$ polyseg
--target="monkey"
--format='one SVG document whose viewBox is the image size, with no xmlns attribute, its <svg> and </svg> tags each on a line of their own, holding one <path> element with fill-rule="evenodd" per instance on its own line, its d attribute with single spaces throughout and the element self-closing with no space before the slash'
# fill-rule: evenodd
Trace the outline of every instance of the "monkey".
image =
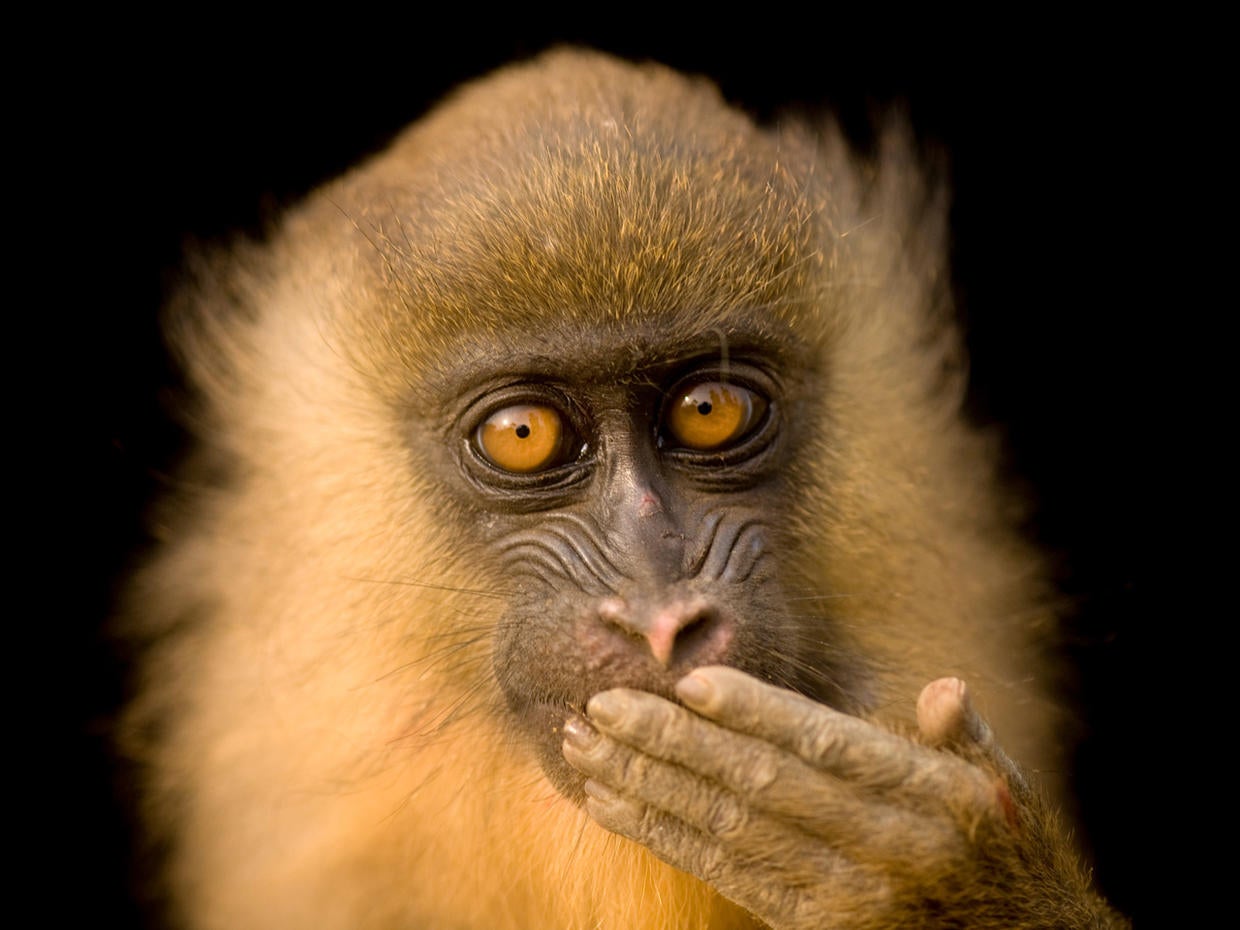
<svg viewBox="0 0 1240 930">
<path fill-rule="evenodd" d="M 1056 624 L 1045 560 L 1019 532 L 1019 503 L 999 485 L 996 444 L 963 416 L 964 361 L 947 266 L 947 195 L 902 123 L 884 127 L 873 152 L 858 153 L 831 123 L 794 119 L 761 126 L 705 79 L 566 47 L 508 66 L 460 87 L 382 150 L 289 208 L 268 234 L 198 258 L 166 318 L 169 342 L 194 392 L 183 413 L 198 441 L 177 488 L 154 517 L 162 545 L 133 580 L 122 632 L 142 654 L 118 742 L 139 773 L 142 812 L 171 926 L 191 928 L 496 928 L 724 928 L 1124 927 L 1128 922 L 1094 891 L 1064 819 L 1056 734 L 1063 722 L 1041 645 Z"/>
</svg>

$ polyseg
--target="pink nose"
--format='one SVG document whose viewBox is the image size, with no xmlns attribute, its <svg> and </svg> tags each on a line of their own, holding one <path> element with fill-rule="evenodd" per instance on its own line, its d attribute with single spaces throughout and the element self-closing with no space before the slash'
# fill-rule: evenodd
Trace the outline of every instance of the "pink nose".
<svg viewBox="0 0 1240 930">
<path fill-rule="evenodd" d="M 598 607 L 598 615 L 605 623 L 631 636 L 639 636 L 645 640 L 653 657 L 665 669 L 673 663 L 698 665 L 705 664 L 722 655 L 731 637 L 731 627 L 705 599 L 700 597 L 679 598 L 655 605 L 634 607 L 620 598 L 613 597 L 603 600 Z"/>
</svg>

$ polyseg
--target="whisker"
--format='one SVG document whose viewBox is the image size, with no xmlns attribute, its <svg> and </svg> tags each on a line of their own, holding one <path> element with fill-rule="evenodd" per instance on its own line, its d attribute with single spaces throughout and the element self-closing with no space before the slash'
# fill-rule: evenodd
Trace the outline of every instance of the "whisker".
<svg viewBox="0 0 1240 930">
<path fill-rule="evenodd" d="M 393 676 L 429 663 L 434 663 L 446 657 L 457 653 L 490 638 L 490 631 L 483 633 L 466 640 L 449 643 L 442 647 L 396 667 L 372 680 L 372 683 L 385 680 Z M 423 670 L 423 674 L 420 678 L 425 676 L 427 670 Z"/>
<path fill-rule="evenodd" d="M 343 576 L 348 580 L 376 584 L 416 587 L 431 589 L 480 597 L 503 600 L 507 599 L 507 595 L 490 591 L 426 582 L 404 579 L 381 579 L 358 576 Z"/>
</svg>

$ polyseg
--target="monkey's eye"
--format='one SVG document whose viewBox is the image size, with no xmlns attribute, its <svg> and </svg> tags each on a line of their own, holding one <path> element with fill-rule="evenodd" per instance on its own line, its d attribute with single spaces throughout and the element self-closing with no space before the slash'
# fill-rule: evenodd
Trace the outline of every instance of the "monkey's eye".
<svg viewBox="0 0 1240 930">
<path fill-rule="evenodd" d="M 486 460 L 498 468 L 511 473 L 526 474 L 546 470 L 565 463 L 571 452 L 571 431 L 566 425 L 564 416 L 552 406 L 533 404 L 516 404 L 497 409 L 479 425 L 475 434 L 476 446 Z"/>
<path fill-rule="evenodd" d="M 761 422 L 767 408 L 767 401 L 761 395 L 740 385 L 718 381 L 689 382 L 675 395 L 665 413 L 665 428 L 672 439 L 682 447 L 698 451 L 712 451 L 725 449 L 736 444 L 747 436 Z"/>
</svg>

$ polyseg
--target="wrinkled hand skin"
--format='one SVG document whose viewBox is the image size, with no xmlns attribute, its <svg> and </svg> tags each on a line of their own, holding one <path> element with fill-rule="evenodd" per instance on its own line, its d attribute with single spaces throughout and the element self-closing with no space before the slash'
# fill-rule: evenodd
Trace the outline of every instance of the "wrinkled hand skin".
<svg viewBox="0 0 1240 930">
<path fill-rule="evenodd" d="M 648 847 L 659 858 L 703 880 L 776 930 L 875 930 L 900 927 L 1127 927 L 1092 891 L 1051 816 L 971 706 L 964 682 L 946 677 L 926 686 L 918 701 L 919 735 L 915 741 L 722 666 L 696 669 L 676 686 L 683 707 L 648 693 L 619 689 L 598 694 L 587 705 L 590 723 L 576 717 L 567 722 L 563 756 L 586 777 L 586 810 L 600 825 Z"/>
</svg>

